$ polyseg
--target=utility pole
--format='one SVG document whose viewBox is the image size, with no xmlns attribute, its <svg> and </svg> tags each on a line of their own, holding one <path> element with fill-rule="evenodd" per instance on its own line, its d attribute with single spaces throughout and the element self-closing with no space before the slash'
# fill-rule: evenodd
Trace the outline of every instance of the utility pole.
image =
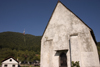
<svg viewBox="0 0 100 67">
<path fill-rule="evenodd" d="M 25 34 L 25 28 L 23 32 L 24 38 L 24 43 L 26 46 Z"/>
</svg>

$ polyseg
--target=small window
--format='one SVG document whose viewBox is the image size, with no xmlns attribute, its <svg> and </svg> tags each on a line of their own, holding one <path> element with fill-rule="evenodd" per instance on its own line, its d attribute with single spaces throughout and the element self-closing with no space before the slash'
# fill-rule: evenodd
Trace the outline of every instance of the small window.
<svg viewBox="0 0 100 67">
<path fill-rule="evenodd" d="M 12 65 L 12 67 L 15 67 L 15 65 Z"/>
<path fill-rule="evenodd" d="M 12 60 L 13 59 L 10 59 L 10 63 Z"/>
<path fill-rule="evenodd" d="M 58 67 L 67 67 L 67 58 L 65 53 L 61 53 L 60 56 L 59 60 L 60 58 L 60 66 Z"/>
<path fill-rule="evenodd" d="M 4 67 L 7 67 L 7 64 L 5 64 Z"/>
</svg>

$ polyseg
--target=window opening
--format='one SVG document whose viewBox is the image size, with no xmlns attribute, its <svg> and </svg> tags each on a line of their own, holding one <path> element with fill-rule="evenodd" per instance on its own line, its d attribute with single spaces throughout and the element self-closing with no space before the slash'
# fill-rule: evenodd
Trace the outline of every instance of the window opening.
<svg viewBox="0 0 100 67">
<path fill-rule="evenodd" d="M 10 59 L 10 63 L 12 60 L 13 59 Z"/>
<path fill-rule="evenodd" d="M 5 64 L 4 67 L 7 67 L 7 64 Z"/>
<path fill-rule="evenodd" d="M 65 53 L 64 52 L 60 54 L 60 67 L 67 67 L 67 58 Z"/>
<path fill-rule="evenodd" d="M 12 65 L 12 67 L 15 67 L 15 65 Z"/>
</svg>

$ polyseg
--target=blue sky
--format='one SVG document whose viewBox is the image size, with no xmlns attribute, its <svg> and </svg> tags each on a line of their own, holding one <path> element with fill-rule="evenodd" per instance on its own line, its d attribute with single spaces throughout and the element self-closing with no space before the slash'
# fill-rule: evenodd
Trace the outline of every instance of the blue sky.
<svg viewBox="0 0 100 67">
<path fill-rule="evenodd" d="M 25 28 L 25 33 L 28 34 L 34 35 L 37 36 L 41 36 L 43 33 L 47 24 L 54 9 L 56 5 L 58 0 L 0 0 L 0 33 L 3 32 L 10 31 L 14 32 L 18 32 L 23 33 L 23 32 Z M 74 13 L 82 20 L 91 28 L 93 29 L 97 42 L 100 42 L 100 0 L 59 0 Z"/>
</svg>

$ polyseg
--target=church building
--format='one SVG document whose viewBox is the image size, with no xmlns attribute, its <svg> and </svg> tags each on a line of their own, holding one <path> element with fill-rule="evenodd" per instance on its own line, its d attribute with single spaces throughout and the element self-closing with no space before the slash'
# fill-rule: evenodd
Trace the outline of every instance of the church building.
<svg viewBox="0 0 100 67">
<path fill-rule="evenodd" d="M 96 44 L 97 45 L 94 34 L 93 35 L 93 30 L 88 26 L 77 16 L 62 3 L 63 2 L 58 1 L 58 2 L 52 14 L 51 18 L 50 18 L 46 28 L 43 34 L 41 41 L 41 66 L 39 67 L 71 67 L 71 62 L 74 61 L 74 62 L 79 61 L 79 63 L 80 67 L 99 67 L 99 60 L 97 48 Z"/>
</svg>

